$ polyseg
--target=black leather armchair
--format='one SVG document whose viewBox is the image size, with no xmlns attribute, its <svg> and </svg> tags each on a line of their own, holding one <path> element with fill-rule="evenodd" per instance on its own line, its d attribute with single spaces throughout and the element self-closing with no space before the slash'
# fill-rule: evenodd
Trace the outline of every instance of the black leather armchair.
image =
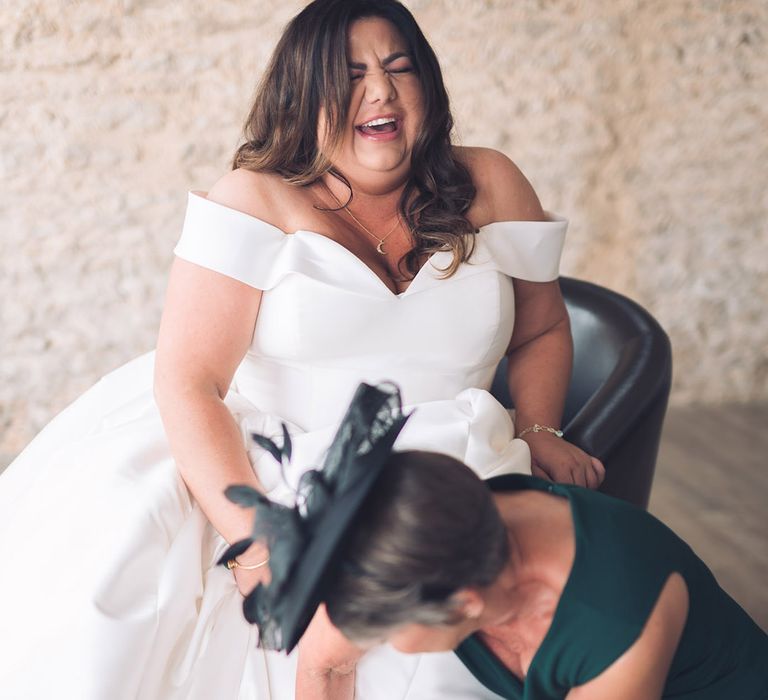
<svg viewBox="0 0 768 700">
<path fill-rule="evenodd" d="M 671 348 L 668 336 L 652 316 L 635 302 L 615 292 L 588 282 L 562 277 L 560 283 L 570 318 L 574 343 L 574 368 L 568 391 L 562 424 L 566 439 L 602 460 L 606 467 L 606 477 L 600 490 L 646 508 L 648 503 L 663 422 L 671 385 Z M 506 383 L 506 357 L 498 367 L 492 389 L 493 394 L 507 407 L 512 407 Z"/>
</svg>

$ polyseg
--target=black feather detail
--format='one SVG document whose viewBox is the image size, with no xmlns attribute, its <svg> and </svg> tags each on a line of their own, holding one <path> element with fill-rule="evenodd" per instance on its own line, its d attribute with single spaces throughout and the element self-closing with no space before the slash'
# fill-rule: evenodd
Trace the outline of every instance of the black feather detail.
<svg viewBox="0 0 768 700">
<path fill-rule="evenodd" d="M 261 499 L 256 505 L 256 513 L 253 524 L 252 536 L 266 538 L 270 542 L 282 536 L 285 529 L 293 529 L 296 518 L 295 509 L 270 500 L 261 495 Z"/>
<path fill-rule="evenodd" d="M 249 623 L 258 625 L 260 629 L 268 627 L 271 617 L 271 610 L 273 602 L 269 588 L 260 583 L 243 599 L 243 612 L 246 619 Z"/>
<path fill-rule="evenodd" d="M 304 549 L 306 540 L 304 525 L 296 509 L 267 501 L 262 505 L 258 506 L 253 526 L 252 537 L 265 539 L 270 553 L 270 570 L 271 578 L 270 589 L 277 590 L 281 589 L 285 580 L 290 574 Z"/>
<path fill-rule="evenodd" d="M 317 600 L 313 597 L 297 604 L 307 606 L 296 612 L 295 585 L 292 577 L 314 540 L 323 536 L 322 519 L 334 511 L 334 500 L 359 484 L 364 475 L 370 475 L 373 468 L 379 473 L 391 452 L 395 439 L 409 416 L 403 415 L 399 389 L 393 384 L 374 386 L 360 384 L 325 456 L 322 468 L 305 471 L 298 482 L 295 507 L 288 507 L 270 500 L 250 487 L 232 487 L 226 491 L 229 499 L 245 507 L 253 507 L 255 511 L 251 537 L 232 545 L 219 562 L 223 563 L 245 550 L 254 540 L 264 541 L 269 550 L 270 581 L 268 585 L 260 584 L 243 600 L 243 612 L 246 619 L 259 627 L 259 647 L 280 651 L 299 638 L 316 608 Z M 273 456 L 280 466 L 284 483 L 289 484 L 284 471 L 292 456 L 292 444 L 287 426 L 282 423 L 282 448 L 272 439 L 256 434 L 252 435 L 254 442 Z M 327 566 L 333 566 L 334 552 L 328 554 Z M 322 595 L 317 587 L 312 596 Z M 286 619 L 292 620 L 289 627 L 285 627 Z M 245 544 L 242 550 L 235 549 L 240 544 Z M 427 595 L 440 592 L 426 591 Z"/>
<path fill-rule="evenodd" d="M 283 443 L 282 454 L 285 462 L 290 462 L 292 455 L 292 444 L 289 432 L 285 423 L 283 421 L 282 425 L 283 435 Z"/>
<path fill-rule="evenodd" d="M 302 517 L 310 524 L 320 515 L 324 513 L 333 495 L 332 485 L 328 483 L 322 471 L 310 470 L 301 475 L 297 491 L 297 506 Z"/>
<path fill-rule="evenodd" d="M 235 485 L 227 487 L 225 491 L 225 495 L 227 499 L 236 504 L 246 508 L 256 507 L 257 505 L 265 500 L 264 496 L 259 492 L 251 487 L 246 485 Z"/>
<path fill-rule="evenodd" d="M 255 540 L 251 536 L 240 540 L 230 545 L 217 562 L 218 565 L 226 565 L 229 561 L 242 554 L 252 545 Z"/>
<path fill-rule="evenodd" d="M 279 651 L 284 649 L 282 630 L 279 621 L 281 616 L 274 613 L 281 607 L 280 599 L 275 596 L 271 586 L 266 587 L 261 583 L 243 600 L 243 613 L 245 618 L 249 623 L 257 625 L 259 630 L 258 646 L 264 649 Z"/>
<path fill-rule="evenodd" d="M 359 385 L 346 414 L 326 455 L 323 470 L 323 474 L 327 483 L 335 483 L 334 493 L 339 493 L 344 490 L 354 481 L 354 477 L 360 473 L 358 457 L 369 453 L 378 446 L 383 446 L 388 452 L 393 441 L 383 440 L 402 419 L 402 406 L 399 391 L 395 385 L 386 383 L 373 387 L 363 384 Z"/>
<path fill-rule="evenodd" d="M 272 439 L 255 433 L 251 433 L 251 437 L 258 446 L 267 451 L 272 455 L 277 462 L 282 464 L 282 451 Z"/>
</svg>

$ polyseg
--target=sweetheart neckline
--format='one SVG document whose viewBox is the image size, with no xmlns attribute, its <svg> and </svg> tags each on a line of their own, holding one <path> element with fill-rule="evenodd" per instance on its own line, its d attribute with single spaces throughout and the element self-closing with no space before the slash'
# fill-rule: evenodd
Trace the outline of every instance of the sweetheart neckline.
<svg viewBox="0 0 768 700">
<path fill-rule="evenodd" d="M 288 236 L 300 234 L 307 234 L 327 240 L 332 244 L 353 259 L 360 267 L 365 269 L 369 275 L 376 279 L 393 297 L 400 298 L 407 294 L 416 280 L 427 266 L 431 264 L 433 257 L 439 253 L 443 253 L 448 251 L 436 251 L 430 254 L 410 281 L 406 289 L 401 292 L 393 291 L 379 275 L 357 255 L 348 248 L 338 241 L 324 234 L 310 230 L 304 229 L 300 229 L 292 234 L 283 234 Z"/>
</svg>

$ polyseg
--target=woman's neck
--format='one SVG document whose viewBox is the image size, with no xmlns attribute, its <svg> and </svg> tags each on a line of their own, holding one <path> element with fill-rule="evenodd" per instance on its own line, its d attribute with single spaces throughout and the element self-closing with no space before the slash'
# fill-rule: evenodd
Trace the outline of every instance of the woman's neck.
<svg viewBox="0 0 768 700">
<path fill-rule="evenodd" d="M 341 204 L 347 204 L 356 213 L 361 212 L 367 219 L 373 219 L 391 217 L 398 209 L 405 183 L 398 181 L 394 182 L 380 181 L 368 182 L 349 179 L 346 175 L 349 186 L 331 174 L 325 174 L 322 179 L 324 185 Z M 353 195 L 350 202 L 350 187 Z"/>
<path fill-rule="evenodd" d="M 575 541 L 569 502 L 565 499 L 538 492 L 524 491 L 499 495 L 495 497 L 503 521 L 507 528 L 510 546 L 510 559 L 495 582 L 484 590 L 485 610 L 478 622 L 480 627 L 505 625 L 530 612 L 531 602 L 549 592 L 559 597 L 570 573 L 575 555 Z"/>
</svg>

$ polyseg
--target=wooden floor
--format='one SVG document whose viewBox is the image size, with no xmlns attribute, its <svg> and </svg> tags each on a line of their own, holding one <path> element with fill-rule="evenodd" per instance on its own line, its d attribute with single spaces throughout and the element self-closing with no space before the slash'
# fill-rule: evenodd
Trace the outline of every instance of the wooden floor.
<svg viewBox="0 0 768 700">
<path fill-rule="evenodd" d="M 768 404 L 762 405 L 737 405 L 714 408 L 671 409 L 667 414 L 649 509 L 686 540 L 713 571 L 722 587 L 732 595 L 763 629 L 768 630 Z"/>
<path fill-rule="evenodd" d="M 721 584 L 751 615 L 764 629 L 768 630 L 768 404 L 762 405 L 737 405 L 712 408 L 670 409 L 665 425 L 649 509 L 686 540 L 713 571 Z M 0 471 L 12 455 L 0 455 Z"/>
</svg>

